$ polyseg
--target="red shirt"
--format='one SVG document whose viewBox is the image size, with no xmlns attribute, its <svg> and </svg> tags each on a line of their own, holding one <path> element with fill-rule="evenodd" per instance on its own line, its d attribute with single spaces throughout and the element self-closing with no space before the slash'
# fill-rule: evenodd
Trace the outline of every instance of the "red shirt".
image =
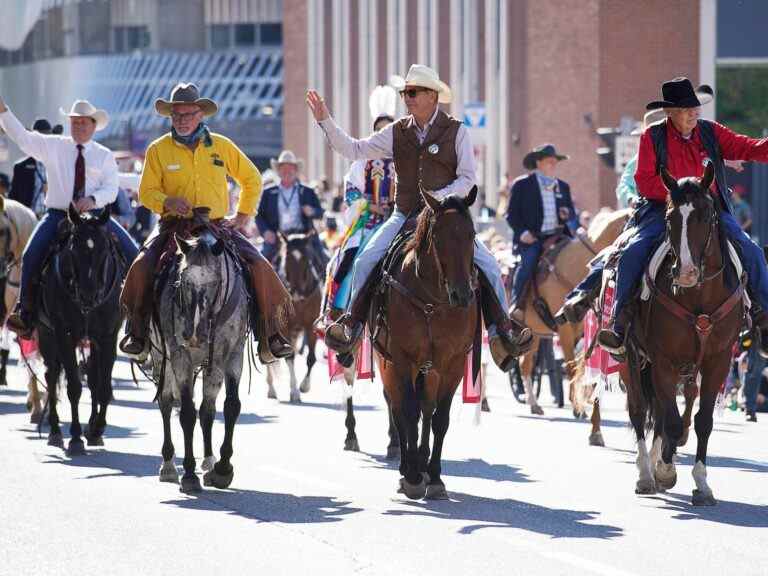
<svg viewBox="0 0 768 576">
<path fill-rule="evenodd" d="M 709 156 L 701 140 L 698 127 L 694 129 L 689 139 L 684 139 L 677 129 L 668 120 L 667 125 L 667 170 L 677 179 L 688 177 L 700 177 L 703 173 L 703 160 Z M 666 201 L 668 193 L 660 177 L 656 172 L 656 156 L 649 127 L 641 136 L 637 168 L 635 179 L 639 194 L 649 200 Z M 768 162 L 768 138 L 756 139 L 735 133 L 721 124 L 714 122 L 714 130 L 723 159 L 732 160 L 752 160 Z M 716 185 L 714 181 L 712 190 L 716 191 Z"/>
</svg>

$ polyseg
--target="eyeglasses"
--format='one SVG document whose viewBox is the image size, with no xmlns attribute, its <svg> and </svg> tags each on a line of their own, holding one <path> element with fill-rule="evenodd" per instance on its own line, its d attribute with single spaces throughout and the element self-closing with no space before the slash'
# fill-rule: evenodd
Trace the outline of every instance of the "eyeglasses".
<svg viewBox="0 0 768 576">
<path fill-rule="evenodd" d="M 404 98 L 406 96 L 413 99 L 420 93 L 430 91 L 426 88 L 410 88 L 408 89 L 404 89 L 399 91 L 400 96 Z"/>
<path fill-rule="evenodd" d="M 171 112 L 171 118 L 175 121 L 182 121 L 195 119 L 193 118 L 198 115 L 200 111 L 199 110 L 194 112 L 185 113 Z"/>
</svg>

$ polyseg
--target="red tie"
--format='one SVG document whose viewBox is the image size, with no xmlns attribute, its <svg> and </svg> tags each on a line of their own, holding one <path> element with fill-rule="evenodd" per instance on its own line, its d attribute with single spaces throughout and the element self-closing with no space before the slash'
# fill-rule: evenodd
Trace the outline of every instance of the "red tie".
<svg viewBox="0 0 768 576">
<path fill-rule="evenodd" d="M 83 144 L 77 144 L 78 154 L 75 165 L 75 172 L 73 196 L 73 200 L 76 201 L 84 197 L 85 193 L 85 160 L 83 154 Z"/>
</svg>

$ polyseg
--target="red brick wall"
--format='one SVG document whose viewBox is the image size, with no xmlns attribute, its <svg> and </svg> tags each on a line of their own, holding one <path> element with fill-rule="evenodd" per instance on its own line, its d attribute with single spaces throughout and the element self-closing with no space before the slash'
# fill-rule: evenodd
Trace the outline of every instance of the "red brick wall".
<svg viewBox="0 0 768 576">
<path fill-rule="evenodd" d="M 308 82 L 308 73 L 307 56 L 308 52 L 307 37 L 307 13 L 305 0 L 283 0 L 284 63 L 283 67 L 284 89 L 283 135 L 285 148 L 292 149 L 299 157 L 306 158 L 308 153 L 307 132 L 309 128 L 304 98 Z"/>
</svg>

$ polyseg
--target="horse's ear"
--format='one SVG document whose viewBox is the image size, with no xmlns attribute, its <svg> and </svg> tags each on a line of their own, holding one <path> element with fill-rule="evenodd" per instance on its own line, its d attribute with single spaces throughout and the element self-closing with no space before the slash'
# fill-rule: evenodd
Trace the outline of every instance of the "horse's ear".
<svg viewBox="0 0 768 576">
<path fill-rule="evenodd" d="M 701 186 L 704 192 L 708 191 L 715 177 L 714 166 L 713 162 L 708 159 L 705 162 L 705 167 L 703 175 L 701 179 Z"/>
<path fill-rule="evenodd" d="M 174 234 L 174 238 L 178 248 L 182 253 L 182 254 L 187 255 L 191 251 L 192 247 L 191 243 L 177 234 Z"/>
<path fill-rule="evenodd" d="M 663 182 L 667 190 L 671 193 L 677 191 L 678 187 L 677 180 L 667 171 L 666 167 L 661 166 L 660 173 Z"/>
<path fill-rule="evenodd" d="M 68 218 L 71 223 L 75 225 L 81 225 L 82 221 L 80 214 L 74 205 L 74 204 L 70 203 L 68 210 Z"/>
<path fill-rule="evenodd" d="M 422 189 L 421 194 L 427 206 L 435 212 L 439 211 L 440 205 L 440 201 L 428 192 Z"/>
<path fill-rule="evenodd" d="M 221 239 L 217 239 L 217 240 L 211 247 L 211 253 L 216 257 L 220 257 L 224 250 L 224 244 L 222 240 Z"/>
<path fill-rule="evenodd" d="M 101 212 L 96 220 L 96 224 L 100 226 L 105 225 L 108 221 L 110 217 L 110 209 L 107 205 Z"/>
<path fill-rule="evenodd" d="M 465 206 L 468 208 L 473 205 L 476 200 L 478 192 L 476 184 L 470 191 L 468 195 L 464 199 Z"/>
</svg>

